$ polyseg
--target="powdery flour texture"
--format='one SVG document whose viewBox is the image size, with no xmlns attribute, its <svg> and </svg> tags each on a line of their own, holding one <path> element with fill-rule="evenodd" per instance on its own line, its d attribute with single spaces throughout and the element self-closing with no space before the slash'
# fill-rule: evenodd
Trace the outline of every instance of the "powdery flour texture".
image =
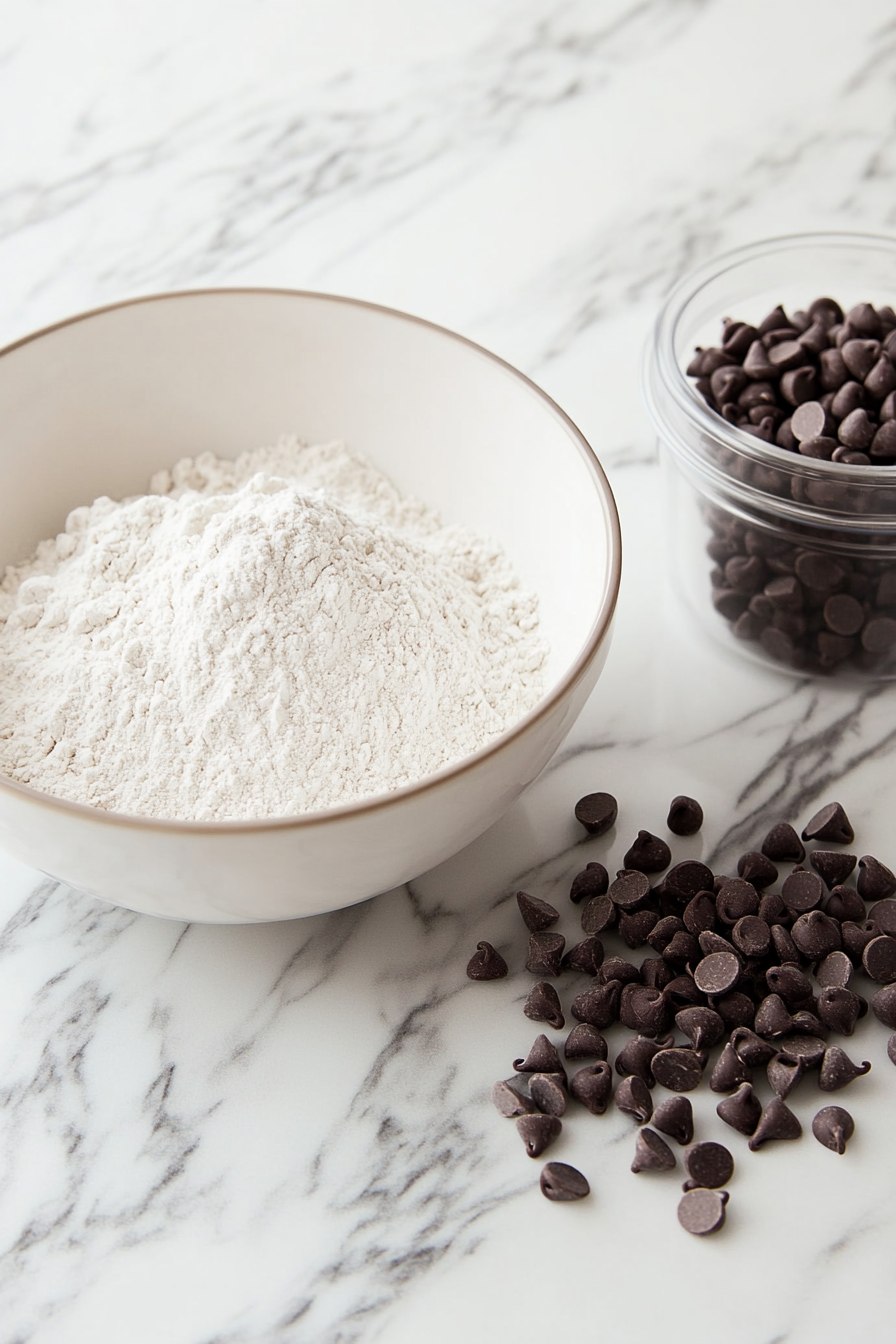
<svg viewBox="0 0 896 1344">
<path fill-rule="evenodd" d="M 285 437 L 275 447 L 245 453 L 233 462 L 207 454 L 156 474 L 146 495 L 74 509 L 59 537 L 41 543 L 31 560 L 7 569 L 0 588 L 0 771 L 56 796 L 130 814 L 198 820 L 283 816 L 356 800 L 417 780 L 471 753 L 518 720 L 542 694 L 546 647 L 538 631 L 536 598 L 521 589 L 506 557 L 494 543 L 442 521 L 430 508 L 400 493 L 368 460 L 339 443 L 313 446 Z"/>
</svg>

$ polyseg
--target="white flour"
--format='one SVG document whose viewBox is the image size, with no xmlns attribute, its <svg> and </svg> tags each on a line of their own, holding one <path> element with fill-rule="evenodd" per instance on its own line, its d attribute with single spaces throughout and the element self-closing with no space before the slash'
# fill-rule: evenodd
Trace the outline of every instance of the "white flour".
<svg viewBox="0 0 896 1344">
<path fill-rule="evenodd" d="M 118 502 L 103 498 L 70 514 L 64 534 L 40 544 L 32 559 L 7 571 L 0 587 L 0 771 L 40 790 L 101 808 L 156 817 L 210 820 L 286 815 L 356 800 L 418 779 L 480 748 L 530 710 L 541 694 L 545 646 L 537 631 L 537 599 L 522 590 L 498 546 L 459 527 L 445 527 L 427 506 L 403 497 L 366 459 L 337 444 L 310 447 L 288 438 L 228 462 L 207 454 L 154 476 L 149 494 Z"/>
</svg>

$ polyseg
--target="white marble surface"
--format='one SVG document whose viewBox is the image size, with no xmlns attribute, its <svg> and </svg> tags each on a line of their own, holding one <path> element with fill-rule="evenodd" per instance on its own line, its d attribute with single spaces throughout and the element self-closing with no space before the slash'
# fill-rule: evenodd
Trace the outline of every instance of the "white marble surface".
<svg viewBox="0 0 896 1344">
<path fill-rule="evenodd" d="M 754 1155 L 716 1119 L 709 1090 L 695 1094 L 701 1134 L 729 1141 L 738 1159 L 726 1231 L 708 1242 L 687 1238 L 674 1221 L 680 1176 L 631 1176 L 632 1127 L 617 1114 L 572 1116 L 552 1155 L 582 1166 L 594 1198 L 574 1207 L 548 1205 L 512 1127 L 490 1108 L 487 1090 L 535 1035 L 519 1009 L 528 977 L 475 986 L 462 973 L 477 938 L 490 938 L 523 960 L 513 892 L 520 886 L 564 905 L 564 932 L 577 929 L 567 883 L 589 857 L 620 857 L 639 825 L 660 831 L 671 794 L 694 792 L 708 811 L 703 836 L 675 847 L 725 866 L 781 814 L 804 821 L 815 804 L 839 796 L 856 824 L 860 847 L 894 864 L 892 747 L 896 734 L 896 688 L 864 693 L 792 681 L 733 662 L 680 623 L 656 572 L 663 488 L 636 383 L 641 346 L 662 295 L 684 267 L 734 243 L 806 226 L 894 230 L 896 26 L 887 0 L 570 0 L 195 0 L 190 4 L 5 0 L 0 27 L 0 338 L 9 339 L 81 308 L 164 287 L 248 283 L 331 289 L 410 309 L 479 339 L 535 376 L 579 422 L 612 474 L 627 546 L 616 642 L 604 677 L 565 748 L 509 816 L 463 854 L 405 888 L 349 911 L 290 925 L 244 928 L 183 927 L 107 908 L 3 861 L 0 867 L 0 1338 L 4 1344 L 320 1344 L 577 1337 L 763 1344 L 891 1341 L 891 1249 L 896 1231 L 895 1076 L 877 1023 L 862 1023 L 852 1053 L 876 1066 L 845 1095 L 859 1129 L 844 1159 L 807 1139 Z M 616 835 L 581 845 L 571 804 L 592 788 L 610 788 L 622 802 Z M 794 1105 L 806 1123 L 821 1097 L 804 1083 Z"/>
</svg>

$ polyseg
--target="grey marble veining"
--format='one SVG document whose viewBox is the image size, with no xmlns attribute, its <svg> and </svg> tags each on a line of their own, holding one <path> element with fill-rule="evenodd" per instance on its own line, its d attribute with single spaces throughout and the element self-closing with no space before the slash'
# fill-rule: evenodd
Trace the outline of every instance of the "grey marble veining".
<svg viewBox="0 0 896 1344">
<path fill-rule="evenodd" d="M 888 1289 L 896 1172 L 890 1136 L 896 1081 L 877 1023 L 861 1023 L 850 1051 L 875 1067 L 848 1095 L 858 1134 L 842 1160 L 811 1141 L 751 1156 L 718 1122 L 711 1094 L 694 1094 L 701 1133 L 730 1142 L 738 1160 L 726 1233 L 704 1244 L 685 1237 L 674 1222 L 680 1176 L 631 1177 L 632 1129 L 622 1116 L 572 1116 L 554 1153 L 588 1172 L 595 1196 L 574 1209 L 546 1205 L 512 1125 L 493 1112 L 487 1093 L 536 1034 L 519 1009 L 528 987 L 514 893 L 520 886 L 561 904 L 567 938 L 577 931 L 568 882 L 591 857 L 616 864 L 640 825 L 661 831 L 670 796 L 684 790 L 704 801 L 706 828 L 673 849 L 725 868 L 780 815 L 798 821 L 832 795 L 846 803 L 863 849 L 894 862 L 891 757 L 896 729 L 894 691 L 827 686 L 757 671 L 708 643 L 682 619 L 655 566 L 666 500 L 636 382 L 642 345 L 662 295 L 685 268 L 726 246 L 799 227 L 894 229 L 896 26 L 884 0 L 850 6 L 723 0 L 491 0 L 487 3 L 201 3 L 185 8 L 10 3 L 0 33 L 0 118 L 9 133 L 0 167 L 0 335 L 7 340 L 83 307 L 166 287 L 242 283 L 326 288 L 404 307 L 465 331 L 535 375 L 580 424 L 611 471 L 627 547 L 615 645 L 598 687 L 567 743 L 507 817 L 463 853 L 407 886 L 354 909 L 293 924 L 247 928 L 185 927 L 110 909 L 0 859 L 0 1342 L 8 1344 L 336 1344 L 554 1336 L 559 1294 L 566 1331 L 654 1339 L 662 1315 L 668 1338 L 704 1344 L 796 1344 L 890 1340 Z M 622 804 L 615 835 L 588 841 L 571 818 L 577 796 L 610 787 Z M 481 937 L 505 950 L 513 974 L 492 986 L 468 983 L 462 968 Z M 675 1281 L 703 1285 L 690 1322 L 662 1304 Z M 797 1092 L 794 1105 L 807 1127 L 818 1095 Z"/>
</svg>

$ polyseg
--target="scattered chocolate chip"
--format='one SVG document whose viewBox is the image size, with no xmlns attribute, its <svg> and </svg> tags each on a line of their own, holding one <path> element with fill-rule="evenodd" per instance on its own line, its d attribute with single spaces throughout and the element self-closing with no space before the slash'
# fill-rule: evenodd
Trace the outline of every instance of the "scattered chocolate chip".
<svg viewBox="0 0 896 1344">
<path fill-rule="evenodd" d="M 872 856 L 866 855 L 858 859 L 859 872 L 856 882 L 857 892 L 867 901 L 880 901 L 896 894 L 896 877 L 889 868 Z"/>
<path fill-rule="evenodd" d="M 671 862 L 671 850 L 666 842 L 646 830 L 639 830 L 637 838 L 625 855 L 623 860 L 625 867 L 646 874 L 662 872 Z"/>
<path fill-rule="evenodd" d="M 896 1030 L 896 981 L 876 991 L 871 1000 L 871 1010 L 881 1023 L 891 1030 Z"/>
<path fill-rule="evenodd" d="M 578 1023 L 575 1027 L 571 1030 L 564 1046 L 564 1054 L 567 1059 L 593 1058 L 605 1061 L 608 1057 L 608 1048 L 606 1040 L 596 1028 L 587 1023 Z"/>
<path fill-rule="evenodd" d="M 673 1018 L 672 1008 L 668 1001 L 664 992 L 641 984 L 629 984 L 622 989 L 619 1005 L 619 1017 L 625 1026 L 646 1036 L 656 1036 L 668 1030 Z"/>
<path fill-rule="evenodd" d="M 748 1027 L 737 1027 L 731 1034 L 730 1042 L 738 1058 L 746 1065 L 751 1068 L 765 1064 L 776 1054 L 776 1047 Z"/>
<path fill-rule="evenodd" d="M 545 1035 L 541 1034 L 536 1039 L 526 1057 L 514 1060 L 513 1067 L 516 1072 L 537 1073 L 563 1073 L 564 1069 L 557 1050 Z"/>
<path fill-rule="evenodd" d="M 690 1100 L 685 1096 L 679 1094 L 662 1101 L 653 1112 L 652 1121 L 653 1126 L 673 1138 L 681 1145 L 689 1144 L 693 1140 L 694 1128 L 693 1109 Z"/>
<path fill-rule="evenodd" d="M 647 907 L 633 912 L 620 911 L 618 919 L 618 931 L 629 948 L 635 949 L 644 946 L 648 939 L 652 929 L 655 925 L 657 918 L 656 910 Z"/>
<path fill-rule="evenodd" d="M 766 855 L 759 851 L 751 851 L 741 856 L 737 865 L 738 876 L 748 882 L 760 891 L 777 881 L 779 875 L 777 867 Z"/>
<path fill-rule="evenodd" d="M 840 949 L 842 941 L 839 924 L 820 910 L 814 909 L 805 914 L 800 915 L 790 931 L 793 942 L 799 951 L 811 961 L 821 960 L 831 951 Z"/>
<path fill-rule="evenodd" d="M 799 1059 L 805 1071 L 819 1066 L 827 1048 L 826 1043 L 823 1039 L 809 1035 L 802 1035 L 794 1034 L 777 1039 L 777 1044 L 780 1053 L 789 1059 Z"/>
<path fill-rule="evenodd" d="M 818 1111 L 812 1122 L 812 1131 L 817 1140 L 824 1146 L 841 1155 L 845 1152 L 846 1144 L 853 1134 L 855 1128 L 853 1119 L 847 1111 L 838 1106 L 827 1106 Z"/>
<path fill-rule="evenodd" d="M 757 915 L 748 915 L 739 919 L 732 930 L 731 937 L 735 948 L 745 956 L 753 958 L 764 957 L 768 952 L 771 941 L 770 929 L 767 923 Z"/>
<path fill-rule="evenodd" d="M 743 1083 L 752 1081 L 752 1075 L 750 1069 L 738 1057 L 729 1040 L 724 1047 L 712 1071 L 710 1079 L 710 1089 L 715 1092 L 731 1092 Z"/>
<path fill-rule="evenodd" d="M 565 1113 L 567 1104 L 567 1092 L 560 1080 L 560 1075 L 541 1073 L 533 1073 L 529 1079 L 529 1093 L 541 1112 L 551 1116 L 560 1117 Z"/>
<path fill-rule="evenodd" d="M 492 1099 L 495 1106 L 502 1115 L 508 1118 L 514 1118 L 524 1115 L 538 1113 L 538 1108 L 534 1101 L 519 1091 L 513 1084 L 513 1080 L 504 1080 L 495 1083 L 492 1092 Z"/>
<path fill-rule="evenodd" d="M 788 929 L 781 924 L 776 924 L 771 927 L 771 938 L 778 961 L 782 964 L 799 962 L 800 956 L 799 952 Z"/>
<path fill-rule="evenodd" d="M 713 873 L 707 866 L 698 860 L 684 860 L 671 867 L 665 875 L 663 884 L 666 891 L 686 903 L 699 893 L 713 890 Z"/>
<path fill-rule="evenodd" d="M 612 882 L 608 890 L 609 897 L 618 910 L 629 912 L 634 911 L 644 906 L 650 900 L 650 884 L 647 875 L 635 870 L 625 871 Z"/>
<path fill-rule="evenodd" d="M 738 957 L 732 952 L 715 952 L 703 958 L 695 969 L 693 978 L 698 990 L 708 995 L 723 995 L 734 988 L 740 975 L 740 963 Z"/>
<path fill-rule="evenodd" d="M 587 1023 L 601 1030 L 612 1025 L 616 1020 L 621 987 L 619 981 L 612 981 L 607 984 L 596 986 L 584 991 L 575 997 L 571 1006 L 571 1014 L 577 1021 Z"/>
<path fill-rule="evenodd" d="M 646 958 L 641 967 L 641 976 L 644 983 L 658 989 L 664 989 L 676 978 L 674 968 L 661 958 Z"/>
<path fill-rule="evenodd" d="M 534 933 L 550 928 L 559 920 L 559 912 L 547 902 L 539 898 L 534 897 L 523 891 L 518 891 L 516 897 L 521 916 L 528 929 Z"/>
<path fill-rule="evenodd" d="M 838 1090 L 846 1086 L 856 1078 L 869 1072 L 871 1068 L 870 1062 L 866 1061 L 859 1065 L 853 1063 L 845 1052 L 839 1046 L 830 1046 L 825 1051 L 821 1064 L 819 1076 L 819 1087 L 825 1091 Z"/>
<path fill-rule="evenodd" d="M 755 1030 L 758 1035 L 768 1037 L 776 1037 L 788 1033 L 792 1028 L 792 1017 L 781 998 L 773 993 L 766 996 L 758 1006 L 755 1016 Z"/>
<path fill-rule="evenodd" d="M 795 965 L 771 966 L 766 972 L 766 980 L 769 990 L 781 998 L 791 1008 L 812 998 L 812 986 L 810 981 Z"/>
<path fill-rule="evenodd" d="M 844 920 L 841 926 L 841 936 L 844 950 L 854 964 L 860 963 L 866 946 L 874 938 L 878 936 L 880 931 L 874 922 L 869 920 L 858 922 Z"/>
<path fill-rule="evenodd" d="M 576 904 L 588 899 L 605 894 L 608 889 L 609 877 L 606 867 L 598 862 L 589 862 L 584 870 L 577 874 L 571 885 L 570 892 L 570 900 Z"/>
<path fill-rule="evenodd" d="M 767 1071 L 768 1080 L 773 1090 L 782 1100 L 787 1097 L 800 1081 L 805 1070 L 804 1062 L 796 1057 L 778 1053 L 768 1062 Z"/>
<path fill-rule="evenodd" d="M 611 1069 L 607 1061 L 600 1061 L 574 1072 L 569 1081 L 569 1093 L 593 1114 L 600 1115 L 605 1112 L 611 1098 L 613 1082 Z"/>
<path fill-rule="evenodd" d="M 805 857 L 805 849 L 793 827 L 788 823 L 777 823 L 767 834 L 761 846 L 761 852 L 768 858 L 776 863 L 788 862 L 801 863 Z"/>
<path fill-rule="evenodd" d="M 558 1030 L 563 1028 L 565 1021 L 558 995 L 553 986 L 546 982 L 537 982 L 530 991 L 523 1006 L 524 1014 L 533 1021 L 544 1022 Z"/>
<path fill-rule="evenodd" d="M 590 935 L 598 935 L 616 923 L 617 917 L 616 907 L 607 895 L 602 894 L 588 900 L 582 911 L 581 920 L 581 925 L 584 932 Z"/>
<path fill-rule="evenodd" d="M 698 832 L 702 827 L 704 816 L 702 807 L 695 799 L 682 795 L 674 797 L 670 806 L 667 821 L 668 829 L 674 834 L 680 836 L 689 836 Z"/>
<path fill-rule="evenodd" d="M 599 836 L 609 831 L 616 821 L 618 813 L 618 805 L 616 799 L 609 793 L 599 792 L 584 796 L 575 804 L 575 817 L 590 835 Z"/>
<path fill-rule="evenodd" d="M 885 935 L 881 935 L 872 939 L 865 947 L 862 958 L 863 967 L 870 978 L 879 984 L 888 984 L 896 981 L 896 940 Z"/>
<path fill-rule="evenodd" d="M 852 844 L 855 838 L 853 829 L 841 804 L 832 802 L 819 810 L 809 821 L 802 832 L 802 839 L 828 841 L 840 844 Z"/>
<path fill-rule="evenodd" d="M 689 901 L 682 914 L 682 920 L 687 931 L 697 936 L 702 932 L 712 930 L 716 922 L 715 901 L 714 894 L 707 892 L 700 892 Z"/>
<path fill-rule="evenodd" d="M 694 1050 L 708 1049 L 718 1043 L 725 1034 L 725 1025 L 719 1014 L 714 1010 L 708 1007 L 697 1005 L 680 1010 L 675 1016 L 675 1024 L 690 1040 Z"/>
<path fill-rule="evenodd" d="M 865 917 L 865 909 L 863 900 L 856 890 L 842 886 L 834 886 L 824 908 L 825 913 L 831 917 L 840 921 L 849 920 L 862 922 Z"/>
<path fill-rule="evenodd" d="M 634 1075 L 630 1075 L 623 1080 L 618 1087 L 615 1094 L 615 1103 L 618 1109 L 629 1115 L 639 1123 L 643 1123 L 649 1120 L 652 1114 L 652 1101 L 650 1092 L 643 1080 Z"/>
<path fill-rule="evenodd" d="M 782 898 L 787 908 L 793 913 L 801 914 L 814 909 L 819 906 L 824 894 L 824 884 L 818 874 L 804 870 L 794 870 L 783 883 L 781 891 Z"/>
<path fill-rule="evenodd" d="M 516 1122 L 517 1129 L 524 1143 L 529 1158 L 536 1158 L 558 1137 L 562 1130 L 562 1121 L 554 1116 L 542 1114 L 522 1115 Z"/>
<path fill-rule="evenodd" d="M 798 1118 L 786 1105 L 780 1097 L 776 1096 L 768 1103 L 748 1144 L 751 1151 L 756 1151 L 765 1143 L 771 1140 L 791 1140 L 799 1138 L 802 1132 L 802 1127 Z"/>
<path fill-rule="evenodd" d="M 750 1025 L 754 1019 L 755 1006 L 749 996 L 739 990 L 714 1000 L 714 1006 L 723 1020 L 727 1029 L 732 1030 L 740 1026 Z"/>
<path fill-rule="evenodd" d="M 723 1145 L 713 1141 L 696 1143 L 686 1151 L 684 1158 L 684 1163 L 690 1179 L 686 1185 L 686 1189 L 702 1188 L 716 1189 L 728 1183 L 734 1171 L 734 1160 L 729 1150 Z"/>
<path fill-rule="evenodd" d="M 565 943 L 565 938 L 561 935 L 549 932 L 535 932 L 530 935 L 527 958 L 525 968 L 534 975 L 559 976 Z"/>
<path fill-rule="evenodd" d="M 638 1132 L 634 1157 L 630 1169 L 635 1173 L 670 1170 L 676 1166 L 676 1160 L 673 1152 L 661 1136 L 652 1130 L 645 1127 Z"/>
<path fill-rule="evenodd" d="M 654 1079 L 669 1090 L 679 1093 L 688 1092 L 698 1086 L 703 1074 L 703 1067 L 696 1051 L 677 1047 L 673 1047 L 658 1052 L 653 1058 L 651 1065 Z"/>
<path fill-rule="evenodd" d="M 854 993 L 848 989 L 834 986 L 823 988 L 817 998 L 817 1013 L 821 1022 L 830 1030 L 850 1037 L 862 1011 L 862 1000 Z"/>
<path fill-rule="evenodd" d="M 613 980 L 618 981 L 620 985 L 633 984 L 639 984 L 641 979 L 639 968 L 621 957 L 612 956 L 604 959 L 598 973 L 598 977 L 601 984 L 606 984 Z"/>
<path fill-rule="evenodd" d="M 540 1177 L 540 1187 L 545 1197 L 554 1202 L 570 1202 L 586 1198 L 590 1193 L 590 1186 L 584 1175 L 575 1168 L 567 1164 L 558 1162 L 549 1162 L 543 1168 Z"/>
<path fill-rule="evenodd" d="M 853 966 L 848 956 L 842 951 L 833 951 L 816 967 L 815 976 L 817 983 L 823 988 L 837 988 L 844 989 L 848 988 L 852 976 Z"/>
<path fill-rule="evenodd" d="M 640 1077 L 650 1089 L 655 1085 L 651 1067 L 651 1063 L 654 1056 L 662 1047 L 657 1039 L 638 1035 L 629 1039 L 618 1055 L 615 1064 L 616 1071 L 621 1077 L 632 1075 Z"/>
<path fill-rule="evenodd" d="M 734 1094 L 723 1099 L 716 1107 L 717 1113 L 723 1121 L 740 1133 L 749 1136 L 754 1132 L 762 1112 L 762 1107 L 749 1082 L 741 1084 Z"/>
<path fill-rule="evenodd" d="M 561 962 L 561 971 L 569 970 L 583 972 L 592 976 L 596 975 L 603 961 L 604 955 L 603 944 L 599 938 L 590 936 L 566 951 Z"/>
<path fill-rule="evenodd" d="M 875 903 L 868 912 L 868 919 L 876 923 L 882 933 L 896 938 L 896 899 L 887 898 Z"/>
<path fill-rule="evenodd" d="M 678 1208 L 678 1219 L 682 1227 L 691 1234 L 699 1236 L 710 1235 L 720 1230 L 724 1226 L 728 1196 L 727 1192 L 698 1188 L 687 1191 L 681 1198 Z"/>
<path fill-rule="evenodd" d="M 477 950 L 467 964 L 466 973 L 471 980 L 478 981 L 488 981 L 506 977 L 508 973 L 507 963 L 491 944 L 485 941 L 477 943 Z"/>
</svg>

